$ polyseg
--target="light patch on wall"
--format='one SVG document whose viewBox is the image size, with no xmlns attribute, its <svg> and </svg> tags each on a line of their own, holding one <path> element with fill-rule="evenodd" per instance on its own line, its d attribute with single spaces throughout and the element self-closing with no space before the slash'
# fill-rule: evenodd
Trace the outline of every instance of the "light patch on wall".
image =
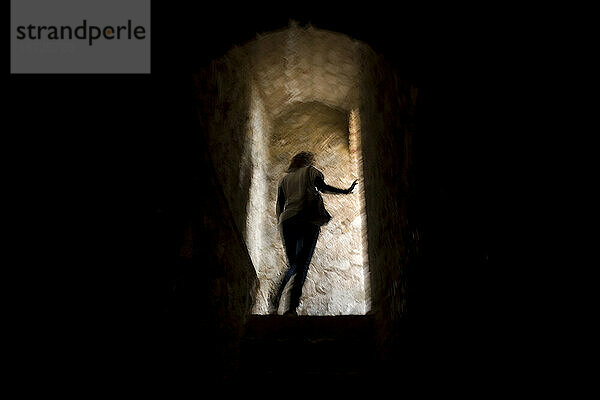
<svg viewBox="0 0 600 400">
<path fill-rule="evenodd" d="M 259 289 L 253 312 L 259 314 L 269 313 L 267 300 L 287 268 L 287 262 L 278 229 L 274 211 L 278 182 L 285 174 L 285 170 L 292 156 L 302 150 L 314 151 L 316 157 L 315 166 L 323 172 L 327 183 L 342 188 L 348 187 L 354 179 L 362 180 L 362 170 L 359 166 L 360 140 L 356 137 L 361 133 L 354 128 L 353 138 L 349 130 L 349 115 L 319 103 L 297 103 L 289 108 L 288 112 L 273 120 L 269 130 L 261 130 L 268 135 L 266 149 L 260 154 L 267 154 L 265 175 L 266 189 L 262 186 L 263 176 L 259 177 L 261 184 L 254 184 L 255 176 L 251 185 L 251 204 L 264 194 L 263 202 L 267 206 L 248 206 L 249 213 L 263 213 L 250 217 L 248 224 L 249 237 L 260 237 L 261 243 L 248 243 L 260 283 Z M 367 240 L 363 222 L 364 204 L 361 200 L 362 191 L 360 183 L 352 195 L 323 194 L 325 204 L 333 217 L 329 224 L 323 226 L 307 277 L 298 311 L 302 315 L 362 315 L 368 310 L 369 296 L 365 289 L 366 247 L 363 242 Z M 285 291 L 279 310 L 280 314 L 286 310 L 288 298 Z M 253 225 L 262 222 L 260 228 Z"/>
<path fill-rule="evenodd" d="M 241 131 L 235 128 L 230 131 L 234 142 L 242 141 L 239 177 L 240 186 L 231 188 L 229 194 L 234 204 L 239 194 L 248 196 L 240 211 L 245 214 L 240 222 L 248 250 L 259 280 L 259 286 L 252 313 L 265 314 L 269 312 L 268 299 L 288 266 L 275 215 L 277 187 L 292 156 L 300 151 L 307 150 L 316 153 L 315 166 L 323 172 L 327 183 L 346 189 L 355 178 L 360 181 L 352 195 L 323 194 L 326 207 L 333 216 L 332 221 L 322 228 L 298 309 L 299 315 L 334 315 L 365 314 L 370 308 L 371 297 L 368 266 L 360 123 L 357 108 L 359 103 L 358 88 L 362 45 L 343 35 L 315 29 L 292 26 L 288 29 L 262 37 L 238 51 L 249 58 L 230 71 L 248 71 L 247 80 L 241 79 L 240 84 L 247 87 L 248 96 L 233 97 L 232 102 L 247 100 L 247 119 L 239 118 L 246 125 Z M 280 314 L 287 309 L 288 298 L 286 289 L 279 310 Z"/>
<path fill-rule="evenodd" d="M 353 222 L 361 233 L 362 237 L 358 251 L 360 254 L 360 258 L 363 269 L 363 280 L 365 287 L 365 292 L 370 294 L 368 256 L 368 244 L 366 226 L 367 226 L 366 215 L 365 197 L 364 182 L 359 182 L 355 190 L 357 194 L 358 198 L 360 213 Z M 354 109 L 350 111 L 349 122 L 349 149 L 351 157 L 354 175 L 362 178 L 364 176 L 363 171 L 362 146 L 361 144 L 360 117 L 358 109 Z M 370 301 L 371 295 L 365 295 L 365 312 L 369 311 L 371 307 Z"/>
<path fill-rule="evenodd" d="M 240 174 L 250 173 L 250 187 L 247 208 L 246 231 L 246 243 L 253 264 L 258 273 L 263 262 L 262 257 L 265 245 L 263 226 L 265 222 L 264 217 L 267 212 L 267 204 L 265 200 L 267 195 L 266 160 L 267 160 L 266 135 L 269 123 L 262 100 L 259 95 L 255 85 L 250 85 L 250 105 L 246 139 L 246 147 L 249 151 L 250 162 L 245 165 L 249 165 L 250 171 L 245 171 L 240 168 Z"/>
</svg>

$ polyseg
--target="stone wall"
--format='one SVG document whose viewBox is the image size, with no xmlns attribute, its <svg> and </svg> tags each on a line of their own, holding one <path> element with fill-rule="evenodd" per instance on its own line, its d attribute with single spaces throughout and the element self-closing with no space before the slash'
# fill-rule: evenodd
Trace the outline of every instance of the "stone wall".
<svg viewBox="0 0 600 400">
<path fill-rule="evenodd" d="M 402 318 L 407 314 L 407 266 L 411 260 L 408 254 L 410 230 L 408 217 L 408 201 L 414 188 L 411 182 L 412 170 L 412 136 L 413 132 L 412 119 L 417 92 L 410 84 L 400 81 L 395 72 L 382 58 L 366 48 L 361 67 L 360 106 L 366 206 L 370 279 L 373 307 L 376 312 L 382 349 L 395 344 L 385 343 L 389 340 L 397 340 Z"/>
<path fill-rule="evenodd" d="M 263 221 L 263 239 L 260 264 L 255 263 L 261 284 L 255 310 L 258 314 L 268 312 L 267 299 L 284 273 L 287 262 L 277 227 L 275 208 L 277 186 L 292 156 L 300 151 L 309 150 L 317 154 L 316 167 L 323 171 L 329 184 L 347 188 L 354 179 L 360 179 L 360 172 L 353 164 L 349 151 L 348 124 L 349 110 L 357 104 L 358 66 L 359 48 L 363 45 L 342 34 L 309 28 L 300 28 L 293 25 L 288 29 L 263 36 L 245 46 L 251 58 L 254 79 L 262 96 L 265 107 L 273 122 L 273 130 L 267 133 L 269 146 L 268 173 L 266 185 L 268 190 L 265 200 L 268 206 Z M 324 203 L 334 218 L 321 232 L 303 291 L 298 313 L 315 315 L 365 314 L 369 298 L 364 283 L 364 272 L 368 262 L 363 253 L 362 221 L 359 197 L 363 194 L 358 192 L 349 197 L 325 195 Z M 279 311 L 286 310 L 287 291 Z"/>
<path fill-rule="evenodd" d="M 189 171 L 191 192 L 185 239 L 181 249 L 181 278 L 175 294 L 177 314 L 191 322 L 175 332 L 187 335 L 188 342 L 194 343 L 194 335 L 205 329 L 197 349 L 189 354 L 190 363 L 199 354 L 213 361 L 216 367 L 226 371 L 235 367 L 238 340 L 250 312 L 266 313 L 266 297 L 287 264 L 274 217 L 277 184 L 292 155 L 301 150 L 316 152 L 316 166 L 324 172 L 327 183 L 346 188 L 355 178 L 359 179 L 358 191 L 350 196 L 323 195 L 333 220 L 322 230 L 301 302 L 300 314 L 324 315 L 361 314 L 371 309 L 375 316 L 381 358 L 401 359 L 396 356 L 406 343 L 402 343 L 402 324 L 408 312 L 407 267 L 411 261 L 410 247 L 409 200 L 414 186 L 411 180 L 412 117 L 417 91 L 409 84 L 398 79 L 392 68 L 366 45 L 336 33 L 293 27 L 287 30 L 265 35 L 241 47 L 236 47 L 196 76 L 197 136 L 203 139 L 192 143 L 198 146 L 198 164 Z"/>
<path fill-rule="evenodd" d="M 291 27 L 259 38 L 241 47 L 236 47 L 212 64 L 207 78 L 213 96 L 201 113 L 207 124 L 207 145 L 220 182 L 237 226 L 242 233 L 261 284 L 254 312 L 265 313 L 267 298 L 287 264 L 275 220 L 275 201 L 277 184 L 292 156 L 302 150 L 313 150 L 317 155 L 317 166 L 325 173 L 328 184 L 347 188 L 353 180 L 361 177 L 349 153 L 348 124 L 349 108 L 357 105 L 358 50 L 362 44 L 340 34 L 308 28 Z M 325 204 L 335 218 L 322 231 L 305 288 L 299 313 L 311 314 L 364 314 L 368 300 L 364 287 L 364 270 L 367 263 L 362 250 L 361 212 L 358 192 L 351 196 L 325 196 Z M 288 140 L 285 146 L 281 142 L 284 137 Z"/>
<path fill-rule="evenodd" d="M 181 292 L 178 303 L 179 314 L 192 321 L 187 326 L 186 338 L 194 343 L 193 335 L 198 334 L 197 346 L 206 348 L 191 353 L 195 356 L 213 360 L 215 367 L 221 375 L 231 374 L 236 368 L 239 357 L 239 343 L 247 317 L 251 314 L 258 286 L 258 279 L 242 231 L 251 180 L 251 175 L 242 171 L 252 171 L 252 168 L 240 169 L 240 160 L 251 160 L 251 155 L 246 153 L 246 130 L 248 115 L 242 106 L 249 102 L 249 94 L 239 71 L 235 71 L 232 65 L 222 61 L 195 75 L 195 101 L 197 124 L 187 145 L 197 146 L 196 158 L 188 162 L 190 170 L 184 173 L 189 177 L 183 224 L 187 226 L 180 251 L 180 257 L 182 261 Z M 236 94 L 240 104 L 226 93 Z M 231 142 L 230 152 L 224 151 Z M 233 81 L 222 80 L 225 75 Z M 228 88 L 231 92 L 222 92 L 223 88 Z"/>
<path fill-rule="evenodd" d="M 275 210 L 278 182 L 283 176 L 292 156 L 302 150 L 312 151 L 316 156 L 315 166 L 324 173 L 326 182 L 337 187 L 348 188 L 353 180 L 361 178 L 353 163 L 349 150 L 348 115 L 320 103 L 297 103 L 273 122 L 273 130 L 269 139 L 269 151 L 267 183 L 268 190 L 266 201 L 269 206 L 263 220 L 264 235 L 269 239 L 262 251 L 261 265 L 256 265 L 261 284 L 254 312 L 263 313 L 268 312 L 267 303 L 269 293 L 273 291 L 287 268 L 287 261 L 278 230 Z M 363 260 L 361 212 L 359 199 L 360 193 L 357 189 L 352 195 L 323 194 L 325 205 L 333 219 L 322 228 L 305 284 L 298 313 L 312 315 L 364 314 L 367 302 L 364 284 L 364 267 L 367 260 Z M 280 314 L 287 309 L 287 302 L 281 302 Z"/>
<path fill-rule="evenodd" d="M 240 174 L 247 174 L 251 177 L 249 198 L 247 203 L 246 216 L 245 238 L 255 270 L 260 274 L 260 267 L 263 263 L 265 252 L 271 241 L 264 228 L 265 217 L 273 212 L 273 206 L 266 201 L 268 190 L 268 171 L 269 167 L 268 158 L 268 133 L 271 129 L 271 122 L 256 84 L 252 82 L 251 88 L 250 117 L 246 133 L 246 144 Z"/>
<path fill-rule="evenodd" d="M 213 62 L 206 76 L 208 91 L 201 94 L 206 97 L 209 92 L 211 97 L 203 99 L 204 108 L 200 113 L 202 118 L 206 121 L 206 142 L 216 173 L 238 228 L 245 236 L 247 210 L 252 176 L 252 155 L 250 143 L 252 139 L 252 129 L 248 129 L 251 121 L 251 103 L 252 99 L 251 86 L 251 75 L 247 60 L 248 56 L 243 48 L 235 48 L 222 58 Z"/>
<path fill-rule="evenodd" d="M 358 63 L 363 43 L 356 41 L 343 34 L 311 28 L 302 28 L 292 25 L 290 28 L 259 37 L 245 46 L 250 54 L 256 81 L 259 85 L 264 97 L 266 107 L 275 118 L 285 111 L 285 107 L 298 102 L 319 102 L 331 107 L 348 111 L 358 103 Z"/>
<path fill-rule="evenodd" d="M 241 47 L 236 47 L 221 59 L 214 62 L 208 75 L 214 98 L 203 112 L 208 126 L 207 142 L 217 175 L 237 227 L 242 233 L 261 284 L 253 312 L 266 313 L 266 299 L 286 264 L 275 218 L 275 203 L 277 183 L 292 155 L 299 151 L 310 150 L 317 154 L 317 167 L 323 171 L 329 184 L 346 188 L 355 178 L 365 175 L 355 199 L 364 196 L 364 203 L 340 196 L 324 196 L 326 205 L 334 218 L 322 231 L 307 281 L 300 312 L 311 314 L 363 313 L 371 307 L 381 317 L 382 337 L 393 330 L 407 310 L 406 266 L 409 261 L 406 241 L 409 231 L 407 203 L 411 189 L 411 114 L 414 108 L 416 89 L 398 79 L 392 68 L 368 46 L 337 33 L 293 26 L 288 29 L 261 36 Z M 357 130 L 363 152 L 350 144 L 348 123 L 352 114 L 359 121 Z M 359 264 L 369 269 L 360 271 Z"/>
</svg>

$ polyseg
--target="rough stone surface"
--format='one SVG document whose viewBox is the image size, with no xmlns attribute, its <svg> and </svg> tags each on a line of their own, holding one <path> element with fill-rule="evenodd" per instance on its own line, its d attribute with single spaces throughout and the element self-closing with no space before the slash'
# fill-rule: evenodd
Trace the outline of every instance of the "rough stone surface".
<svg viewBox="0 0 600 400">
<path fill-rule="evenodd" d="M 365 45 L 342 34 L 310 28 L 305 29 L 292 26 L 288 29 L 266 35 L 255 41 L 248 43 L 247 47 L 251 57 L 255 79 L 264 95 L 265 104 L 271 115 L 278 117 L 289 105 L 299 102 L 319 102 L 329 106 L 343 110 L 349 110 L 358 104 L 357 96 L 359 49 Z"/>
<path fill-rule="evenodd" d="M 277 228 L 275 208 L 278 181 L 283 176 L 292 156 L 302 149 L 314 152 L 316 156 L 315 166 L 324 173 L 326 182 L 331 185 L 344 188 L 349 186 L 353 180 L 359 178 L 349 150 L 348 115 L 320 103 L 299 103 L 273 122 L 273 129 L 269 142 L 270 156 L 268 162 L 267 186 L 268 190 L 266 203 L 271 205 L 264 217 L 262 226 L 266 237 L 271 238 L 261 250 L 261 263 L 256 265 L 261 285 L 254 312 L 263 313 L 268 311 L 267 298 L 274 289 L 288 266 L 284 250 Z M 362 229 L 359 197 L 361 193 L 357 191 L 351 195 L 323 194 L 325 206 L 333 217 L 328 224 L 322 227 L 302 295 L 299 314 L 318 315 L 364 314 L 366 305 L 363 270 L 366 266 L 362 254 Z M 280 306 L 280 312 L 284 312 L 287 306 L 284 301 Z"/>
<path fill-rule="evenodd" d="M 173 266 L 173 276 L 170 283 L 168 299 L 164 305 L 165 317 L 170 329 L 167 337 L 159 340 L 168 341 L 172 351 L 181 354 L 182 364 L 195 365 L 200 357 L 214 368 L 207 376 L 231 374 L 237 367 L 239 360 L 239 345 L 245 324 L 254 303 L 258 286 L 258 280 L 242 235 L 237 226 L 231 209 L 225 196 L 212 159 L 202 136 L 191 142 L 200 146 L 194 158 L 187 163 L 188 169 L 181 178 L 183 201 L 176 213 L 174 209 L 168 217 L 172 223 L 182 229 L 182 239 L 172 246 L 177 249 L 177 261 Z M 198 82 L 204 96 L 199 96 L 197 106 L 201 109 L 207 106 L 204 101 L 211 98 L 209 88 Z M 207 131 L 207 120 L 199 119 L 197 127 L 201 133 Z"/>
<path fill-rule="evenodd" d="M 207 102 L 208 141 L 212 158 L 233 216 L 244 237 L 260 281 L 260 287 L 253 312 L 267 313 L 266 300 L 287 264 L 275 220 L 275 200 L 277 184 L 292 156 L 300 150 L 311 150 L 317 154 L 317 167 L 323 171 L 329 184 L 347 188 L 354 179 L 360 179 L 360 172 L 351 154 L 348 128 L 349 110 L 357 105 L 358 48 L 362 45 L 338 33 L 292 27 L 286 30 L 270 34 L 242 47 L 237 47 L 212 64 L 208 79 L 213 83 L 213 98 Z M 364 274 L 367 264 L 362 248 L 364 240 L 360 197 L 364 193 L 358 190 L 351 196 L 325 196 L 326 206 L 334 218 L 322 231 L 301 300 L 300 313 L 314 315 L 365 314 L 369 296 L 365 293 Z"/>
<path fill-rule="evenodd" d="M 317 154 L 317 167 L 321 167 L 330 185 L 347 186 L 355 176 L 362 180 L 358 187 L 365 203 L 349 204 L 339 197 L 325 196 L 325 202 L 334 219 L 323 231 L 317 247 L 301 305 L 301 312 L 309 314 L 355 313 L 371 307 L 375 313 L 383 341 L 406 313 L 407 303 L 405 269 L 408 261 L 407 242 L 410 226 L 407 220 L 407 201 L 411 188 L 411 115 L 417 91 L 398 78 L 384 60 L 365 44 L 333 32 L 293 27 L 268 34 L 231 51 L 221 59 L 214 62 L 207 76 L 212 101 L 202 102 L 208 106 L 200 112 L 207 122 L 207 141 L 222 189 L 234 219 L 245 240 L 260 281 L 259 293 L 254 306 L 254 312 L 263 312 L 266 293 L 285 264 L 281 241 L 275 230 L 274 192 L 276 182 L 295 151 L 312 150 Z M 360 280 L 360 274 L 366 278 L 361 291 L 346 285 Z M 351 233 L 363 229 L 362 251 L 355 246 L 358 235 Z M 342 165 L 356 165 L 345 172 Z M 361 259 L 367 270 L 357 268 Z M 357 217 L 362 209 L 367 213 Z"/>
<path fill-rule="evenodd" d="M 212 64 L 204 79 L 208 80 L 208 86 L 203 93 L 203 109 L 199 110 L 199 117 L 203 120 L 206 127 L 206 140 L 210 151 L 210 155 L 223 191 L 238 229 L 245 235 L 246 218 L 252 174 L 252 161 L 249 143 L 252 139 L 249 123 L 251 119 L 251 77 L 249 69 L 244 66 L 244 61 L 248 56 L 242 48 L 234 48 L 226 56 Z"/>
<path fill-rule="evenodd" d="M 413 164 L 411 156 L 412 152 L 413 118 L 417 94 L 417 90 L 409 84 L 399 80 L 394 72 L 382 58 L 366 49 L 361 63 L 360 112 L 362 139 L 366 208 L 367 215 L 371 290 L 373 294 L 373 308 L 377 310 L 376 314 L 379 327 L 379 338 L 383 352 L 396 344 L 386 343 L 400 328 L 401 321 L 407 312 L 407 268 L 412 259 L 410 240 L 411 227 L 408 220 L 408 203 L 415 185 L 411 182 Z"/>
</svg>

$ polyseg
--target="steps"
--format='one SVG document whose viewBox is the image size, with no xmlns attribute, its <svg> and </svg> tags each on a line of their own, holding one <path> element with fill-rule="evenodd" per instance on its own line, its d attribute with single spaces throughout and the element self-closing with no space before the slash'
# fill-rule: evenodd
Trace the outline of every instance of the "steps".
<svg viewBox="0 0 600 400">
<path fill-rule="evenodd" d="M 261 382 L 265 379 L 272 379 L 276 381 L 303 378 L 327 379 L 333 381 L 346 381 L 359 378 L 368 378 L 375 365 L 375 354 L 372 316 L 303 316 L 293 317 L 274 315 L 255 315 L 250 318 L 241 344 L 240 375 L 244 380 Z"/>
</svg>

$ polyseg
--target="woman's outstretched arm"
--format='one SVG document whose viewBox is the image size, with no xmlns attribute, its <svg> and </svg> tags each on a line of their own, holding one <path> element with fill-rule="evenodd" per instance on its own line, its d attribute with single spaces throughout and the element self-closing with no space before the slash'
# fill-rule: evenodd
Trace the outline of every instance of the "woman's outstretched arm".
<svg viewBox="0 0 600 400">
<path fill-rule="evenodd" d="M 350 188 L 346 189 L 342 189 L 331 186 L 325 183 L 323 179 L 319 176 L 315 179 L 315 185 L 319 191 L 323 192 L 324 193 L 343 194 L 347 194 L 351 193 L 355 186 L 357 182 L 357 180 L 354 181 Z"/>
</svg>

